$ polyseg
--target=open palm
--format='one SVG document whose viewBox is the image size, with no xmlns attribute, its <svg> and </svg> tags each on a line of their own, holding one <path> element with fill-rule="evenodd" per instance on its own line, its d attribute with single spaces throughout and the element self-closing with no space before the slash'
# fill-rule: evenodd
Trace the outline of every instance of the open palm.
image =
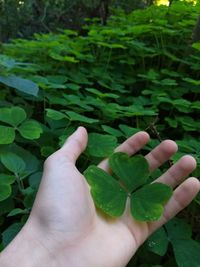
<svg viewBox="0 0 200 267">
<path fill-rule="evenodd" d="M 148 223 L 135 221 L 130 214 L 128 200 L 126 210 L 121 218 L 115 219 L 106 216 L 96 209 L 90 194 L 90 190 L 88 185 L 82 174 L 78 171 L 75 165 L 77 159 L 87 144 L 87 131 L 81 126 L 67 141 L 62 148 L 49 157 L 45 163 L 44 172 L 40 187 L 29 220 L 35 228 L 39 228 L 40 235 L 35 236 L 45 248 L 57 257 L 57 266 L 106 267 L 116 267 L 125 266 L 138 248 L 150 234 L 174 216 L 181 210 L 188 205 L 200 190 L 200 184 L 198 180 L 194 178 L 189 178 L 183 182 L 189 173 L 193 171 L 196 165 L 195 160 L 190 156 L 184 156 L 180 160 L 157 180 L 175 188 L 174 194 L 166 205 L 164 213 L 159 221 Z M 176 143 L 167 139 L 145 156 L 149 163 L 150 171 L 153 171 L 166 161 L 176 152 L 177 148 Z M 139 132 L 120 145 L 116 150 L 132 155 L 142 148 L 149 140 L 148 134 L 144 132 Z M 98 165 L 103 169 L 109 172 L 108 162 L 105 160 Z"/>
</svg>

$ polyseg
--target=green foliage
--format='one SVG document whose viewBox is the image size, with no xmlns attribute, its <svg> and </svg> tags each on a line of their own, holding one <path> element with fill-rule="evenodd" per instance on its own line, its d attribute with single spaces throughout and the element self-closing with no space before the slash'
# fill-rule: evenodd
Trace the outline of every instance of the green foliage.
<svg viewBox="0 0 200 267">
<path fill-rule="evenodd" d="M 69 135 L 80 125 L 86 126 L 89 133 L 89 146 L 78 162 L 78 167 L 82 172 L 89 166 L 112 154 L 116 145 L 141 129 L 148 131 L 152 138 L 150 142 L 141 153 L 145 155 L 163 139 L 173 138 L 178 142 L 179 152 L 171 159 L 174 164 L 185 152 L 193 155 L 197 161 L 197 169 L 192 175 L 200 177 L 200 140 L 199 136 L 200 94 L 199 72 L 200 68 L 200 55 L 199 42 L 194 43 L 191 37 L 200 11 L 199 5 L 193 6 L 181 1 L 176 1 L 170 7 L 156 6 L 126 14 L 122 11 L 115 11 L 104 27 L 96 20 L 88 20 L 83 28 L 82 35 L 73 30 L 64 30 L 57 34 L 38 34 L 31 40 L 18 39 L 3 45 L 0 49 L 0 171 L 0 230 L 3 234 L 0 243 L 6 245 L 26 220 L 31 208 L 41 178 L 43 162 L 47 156 L 60 147 Z M 149 241 L 150 246 L 145 243 L 129 265 L 133 267 L 140 266 L 185 267 L 187 260 L 180 255 L 180 251 L 185 249 L 190 264 L 194 253 L 194 263 L 198 263 L 199 233 L 199 220 L 200 196 L 179 216 L 178 226 L 184 219 L 193 228 L 192 239 L 186 230 L 181 232 L 181 237 L 176 237 L 176 243 L 167 229 L 152 237 L 153 242 Z M 168 163 L 151 176 L 152 181 L 168 168 Z M 184 240 L 189 239 L 192 252 Z M 178 232 L 179 226 L 173 231 Z M 161 243 L 160 247 L 153 245 Z"/>
<path fill-rule="evenodd" d="M 11 187 L 7 184 L 1 184 L 0 187 L 0 201 L 2 201 L 8 198 L 11 194 Z"/>
<path fill-rule="evenodd" d="M 151 235 L 151 236 L 147 241 L 148 250 L 153 252 L 158 255 L 163 256 L 166 254 L 168 247 L 168 237 L 166 233 L 166 232 L 163 227 L 161 228 Z"/>
<path fill-rule="evenodd" d="M 147 4 L 145 0 L 106 0 L 56 0 L 39 0 L 41 1 L 33 0 L 20 1 L 18 0 L 8 0 L 0 2 L 0 40 L 5 41 L 9 40 L 10 38 L 21 37 L 30 37 L 36 32 L 43 32 L 58 31 L 58 29 L 66 27 L 80 29 L 84 22 L 84 18 L 99 17 L 102 23 L 107 20 L 108 13 L 108 9 L 112 10 L 112 8 L 122 8 L 128 12 L 132 11 L 136 8 L 144 8 Z"/>
<path fill-rule="evenodd" d="M 200 246 L 199 242 L 197 242 L 191 239 L 192 231 L 189 225 L 187 225 L 184 221 L 180 221 L 178 218 L 174 219 L 166 225 L 166 231 L 167 229 L 169 239 L 172 245 L 175 256 L 178 266 L 188 267 L 191 266 L 191 267 L 195 267 L 199 266 L 200 260 L 199 250 L 200 252 Z"/>
<path fill-rule="evenodd" d="M 19 107 L 12 107 L 8 108 L 0 108 L 0 121 L 1 121 L 8 124 L 12 126 L 13 127 L 1 126 L 0 126 L 2 138 L 0 141 L 0 144 L 9 144 L 13 142 L 15 138 L 15 130 L 17 130 L 20 134 L 20 135 L 26 139 L 38 139 L 43 131 L 40 125 L 37 121 L 33 120 L 27 120 L 27 115 L 24 109 L 23 109 Z"/>
<path fill-rule="evenodd" d="M 0 83 L 6 84 L 5 85 L 16 89 L 25 93 L 28 93 L 32 95 L 37 95 L 39 89 L 36 84 L 29 80 L 18 77 L 15 75 L 11 75 L 7 76 L 0 76 Z"/>
<path fill-rule="evenodd" d="M 112 154 L 117 145 L 117 140 L 115 136 L 109 135 L 104 135 L 96 133 L 90 133 L 88 137 L 88 143 L 86 153 L 93 157 L 101 157 L 99 158 L 107 157 Z"/>
</svg>

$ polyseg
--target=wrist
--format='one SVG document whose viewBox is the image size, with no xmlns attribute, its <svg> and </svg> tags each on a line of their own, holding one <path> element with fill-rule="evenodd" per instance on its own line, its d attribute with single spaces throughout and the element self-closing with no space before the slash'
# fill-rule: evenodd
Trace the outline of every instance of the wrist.
<svg viewBox="0 0 200 267">
<path fill-rule="evenodd" d="M 12 267 L 16 266 L 17 262 L 21 267 L 34 267 L 39 266 L 44 267 L 48 266 L 52 267 L 56 266 L 55 262 L 55 258 L 53 256 L 50 251 L 43 246 L 37 238 L 37 236 L 33 226 L 28 222 L 27 222 L 21 230 L 13 240 L 0 254 L 0 266 L 8 267 Z"/>
</svg>

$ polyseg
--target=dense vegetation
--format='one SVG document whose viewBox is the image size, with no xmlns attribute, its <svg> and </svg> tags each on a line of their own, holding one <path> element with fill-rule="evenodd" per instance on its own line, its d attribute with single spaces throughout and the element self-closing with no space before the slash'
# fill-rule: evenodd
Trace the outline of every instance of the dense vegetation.
<svg viewBox="0 0 200 267">
<path fill-rule="evenodd" d="M 28 0 L 24 1 L 14 0 L 0 0 L 0 40 L 5 41 L 15 37 L 29 37 L 36 32 L 42 32 L 44 33 L 52 31 L 58 31 L 62 28 L 66 28 L 81 29 L 81 26 L 84 22 L 84 17 L 99 17 L 102 24 L 105 24 L 110 14 L 113 7 L 121 7 L 127 11 L 131 11 L 139 7 L 143 8 L 153 3 L 153 1 L 137 0 L 96 0 L 58 0 L 54 1 L 50 0 Z"/>
<path fill-rule="evenodd" d="M 137 10 L 127 15 L 122 11 L 116 10 L 103 27 L 99 20 L 87 20 L 82 29 L 81 34 L 74 30 L 64 30 L 58 34 L 36 34 L 33 40 L 18 39 L 6 44 L 2 45 L 0 59 L 0 185 L 0 230 L 2 234 L 0 242 L 2 249 L 21 228 L 29 213 L 41 178 L 43 162 L 47 156 L 60 147 L 65 139 L 80 125 L 84 125 L 89 131 L 89 143 L 87 149 L 78 162 L 79 170 L 84 171 L 89 164 L 98 162 L 103 158 L 111 154 L 115 146 L 137 131 L 142 130 L 148 131 L 152 138 L 151 143 L 144 148 L 144 154 L 163 139 L 170 138 L 176 140 L 179 146 L 179 152 L 171 159 L 174 163 L 186 152 L 197 158 L 198 166 L 193 175 L 200 177 L 200 139 L 199 135 L 200 125 L 200 82 L 199 78 L 200 64 L 199 22 L 200 6 L 175 1 L 170 7 L 162 6 L 152 6 L 146 9 Z M 200 217 L 199 213 L 200 195 L 188 208 L 166 226 L 152 236 L 143 246 L 128 266 L 147 267 L 155 266 L 172 267 L 197 267 L 200 263 L 199 253 L 200 247 Z M 170 166 L 166 165 L 162 170 L 155 172 L 155 177 Z"/>
<path fill-rule="evenodd" d="M 46 33 L 53 31 L 59 32 L 59 29 L 66 28 L 76 29 L 81 31 L 81 27 L 84 23 L 85 17 L 93 18 L 98 17 L 103 25 L 107 23 L 107 20 L 112 13 L 112 9 L 121 7 L 123 9 L 127 12 L 130 12 L 138 8 L 145 8 L 153 4 L 166 3 L 169 1 L 165 0 L 72 0 L 24 0 L 0 0 L 0 41 L 4 41 L 4 42 L 17 37 L 30 38 L 35 32 Z M 169 0 L 170 3 L 174 2 L 179 0 Z M 189 1 L 196 1 L 194 0 L 186 0 Z"/>
</svg>

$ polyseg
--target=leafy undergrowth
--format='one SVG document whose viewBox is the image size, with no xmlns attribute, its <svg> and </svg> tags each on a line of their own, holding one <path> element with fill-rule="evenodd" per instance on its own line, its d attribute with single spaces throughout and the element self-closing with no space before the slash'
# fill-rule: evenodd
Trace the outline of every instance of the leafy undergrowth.
<svg viewBox="0 0 200 267">
<path fill-rule="evenodd" d="M 118 143 L 140 130 L 147 130 L 152 137 L 151 142 L 142 150 L 143 155 L 157 145 L 161 140 L 170 138 L 177 141 L 180 151 L 171 159 L 174 163 L 186 152 L 197 158 L 198 166 L 193 175 L 198 177 L 200 173 L 200 140 L 199 136 L 200 124 L 200 82 L 199 78 L 200 62 L 200 42 L 193 43 L 192 34 L 200 11 L 200 7 L 178 2 L 169 7 L 155 6 L 145 10 L 138 10 L 127 16 L 119 10 L 111 17 L 106 26 L 99 25 L 98 21 L 88 21 L 83 30 L 84 35 L 79 35 L 76 31 L 65 30 L 60 34 L 35 35 L 34 40 L 15 40 L 11 43 L 2 45 L 0 60 L 0 187 L 0 229 L 2 234 L 1 247 L 6 246 L 25 222 L 29 213 L 41 178 L 43 161 L 47 156 L 60 147 L 66 138 L 80 125 L 86 126 L 89 133 L 89 141 L 87 149 L 78 162 L 78 167 L 82 172 L 91 164 L 95 164 L 105 157 L 110 156 Z M 200 218 L 199 213 L 200 195 L 194 202 L 175 219 L 152 236 L 141 248 L 128 266 L 147 267 L 155 266 L 172 267 L 198 267 L 200 263 L 199 255 L 200 227 Z M 155 178 L 170 166 L 167 165 L 153 174 Z"/>
</svg>

